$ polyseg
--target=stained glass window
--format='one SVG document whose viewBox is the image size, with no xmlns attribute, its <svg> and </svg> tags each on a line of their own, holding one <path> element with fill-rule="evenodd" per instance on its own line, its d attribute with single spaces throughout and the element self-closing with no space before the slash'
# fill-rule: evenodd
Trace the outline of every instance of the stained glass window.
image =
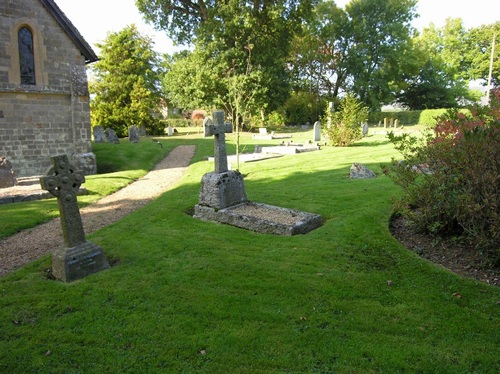
<svg viewBox="0 0 500 374">
<path fill-rule="evenodd" d="M 20 68 L 21 84 L 28 85 L 35 85 L 35 69 L 34 56 L 33 39 L 33 35 L 31 31 L 26 27 L 19 28 L 18 36 L 19 56 Z"/>
</svg>

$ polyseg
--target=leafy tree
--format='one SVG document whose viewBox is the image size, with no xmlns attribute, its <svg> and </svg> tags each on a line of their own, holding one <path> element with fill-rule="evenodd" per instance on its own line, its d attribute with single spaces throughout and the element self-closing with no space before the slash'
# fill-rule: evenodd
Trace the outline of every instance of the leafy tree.
<svg viewBox="0 0 500 374">
<path fill-rule="evenodd" d="M 402 75 L 407 66 L 411 64 L 412 54 L 408 53 L 411 49 L 411 38 L 414 30 L 411 26 L 411 22 L 416 16 L 416 0 L 352 0 L 346 7 L 349 23 L 348 34 L 352 36 L 349 45 L 348 68 L 352 90 L 356 93 L 362 101 L 372 109 L 378 109 L 381 103 L 388 103 L 393 100 L 394 84 L 402 80 Z"/>
<path fill-rule="evenodd" d="M 289 78 L 286 65 L 291 40 L 294 34 L 300 30 L 301 23 L 310 16 L 314 0 L 275 0 L 271 1 L 257 0 L 250 2 L 238 0 L 218 1 L 154 0 L 136 0 L 136 4 L 147 20 L 153 22 L 157 28 L 165 30 L 170 37 L 178 43 L 192 43 L 205 55 L 206 60 L 211 59 L 216 68 L 216 74 L 211 77 L 226 77 L 229 72 L 233 75 L 246 74 L 246 63 L 250 45 L 252 52 L 252 65 L 260 71 L 262 85 L 269 88 L 265 93 L 255 94 L 255 102 L 259 102 L 261 106 L 267 105 L 270 110 L 282 104 L 289 95 Z M 217 84 L 215 94 L 223 98 L 230 89 Z"/>
<path fill-rule="evenodd" d="M 470 29 L 466 42 L 465 55 L 465 61 L 468 67 L 468 76 L 472 79 L 482 79 L 486 83 L 488 78 L 489 72 L 493 36 L 496 35 L 496 47 L 494 53 L 493 65 L 492 84 L 495 87 L 500 86 L 500 22 L 489 25 L 484 25 Z"/>
<path fill-rule="evenodd" d="M 160 92 L 158 78 L 158 58 L 152 47 L 153 43 L 150 38 L 142 36 L 133 24 L 116 33 L 110 33 L 102 44 L 97 45 L 101 50 L 101 59 L 92 65 L 92 73 L 94 78 L 89 87 L 93 97 L 91 101 L 91 115 L 93 124 L 113 128 L 120 137 L 127 134 L 128 127 L 134 125 L 139 126 L 144 125 L 146 129 L 153 133 L 158 131 L 158 121 L 152 113 L 157 109 L 160 97 Z"/>
<path fill-rule="evenodd" d="M 292 57 L 293 72 L 297 83 L 296 87 L 327 96 L 333 100 L 343 91 L 353 92 L 367 105 L 373 109 L 379 109 L 380 103 L 392 101 L 396 85 L 402 80 L 403 72 L 409 70 L 413 65 L 413 59 L 411 39 L 414 31 L 410 24 L 415 15 L 415 0 L 352 0 L 343 11 L 330 1 L 318 4 L 314 21 L 304 27 L 303 34 L 296 38 Z"/>
<path fill-rule="evenodd" d="M 470 97 L 469 91 L 466 86 L 466 83 L 462 80 L 456 80 L 446 73 L 446 69 L 440 61 L 435 61 L 429 58 L 421 69 L 417 75 L 412 75 L 407 78 L 407 86 L 402 93 L 398 96 L 397 101 L 412 110 L 450 108 L 454 108 L 459 106 L 461 100 Z"/>
<path fill-rule="evenodd" d="M 346 32 L 348 25 L 347 14 L 332 1 L 325 1 L 317 5 L 314 19 L 305 25 L 302 33 L 296 36 L 292 45 L 292 52 L 290 58 L 291 69 L 294 80 L 294 89 L 327 96 L 333 98 L 337 97 L 341 90 L 346 90 L 346 81 L 348 74 L 346 63 L 349 44 L 349 36 Z"/>
</svg>

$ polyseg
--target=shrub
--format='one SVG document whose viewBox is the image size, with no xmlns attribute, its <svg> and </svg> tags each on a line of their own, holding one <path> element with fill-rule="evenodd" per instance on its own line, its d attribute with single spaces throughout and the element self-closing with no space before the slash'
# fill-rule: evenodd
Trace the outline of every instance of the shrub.
<svg viewBox="0 0 500 374">
<path fill-rule="evenodd" d="M 306 92 L 299 92 L 297 93 L 293 93 L 284 105 L 285 113 L 285 123 L 288 125 L 303 125 L 309 122 L 311 124 L 320 118 L 322 110 L 321 111 L 322 105 L 317 95 Z"/>
<path fill-rule="evenodd" d="M 398 205 L 405 207 L 401 212 L 423 231 L 438 235 L 455 235 L 466 239 L 482 254 L 486 254 L 496 266 L 500 265 L 500 96 L 500 89 L 497 89 L 491 107 L 472 109 L 469 117 L 463 113 L 450 111 L 441 117 L 433 132 L 420 139 L 406 134 L 397 137 L 391 133 L 389 138 L 404 157 L 403 161 L 392 160 L 392 166 L 385 169 L 386 173 L 404 190 L 404 196 Z"/>
<path fill-rule="evenodd" d="M 364 107 L 361 101 L 360 101 L 350 94 L 342 99 L 336 112 L 331 113 L 327 110 L 326 115 L 323 121 L 330 124 L 329 126 L 325 126 L 323 131 L 330 144 L 334 146 L 347 146 L 362 138 L 362 133 L 361 124 L 367 121 L 368 115 L 368 107 Z"/>
</svg>

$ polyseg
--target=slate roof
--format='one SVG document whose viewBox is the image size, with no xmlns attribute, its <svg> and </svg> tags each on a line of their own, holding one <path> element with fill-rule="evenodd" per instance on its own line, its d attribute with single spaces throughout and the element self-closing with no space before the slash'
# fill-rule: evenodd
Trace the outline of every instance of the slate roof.
<svg viewBox="0 0 500 374">
<path fill-rule="evenodd" d="M 97 61 L 98 57 L 76 28 L 62 11 L 53 0 L 40 0 L 41 2 L 48 10 L 54 17 L 68 35 L 73 41 L 79 49 L 85 58 L 85 63 L 91 63 Z"/>
</svg>

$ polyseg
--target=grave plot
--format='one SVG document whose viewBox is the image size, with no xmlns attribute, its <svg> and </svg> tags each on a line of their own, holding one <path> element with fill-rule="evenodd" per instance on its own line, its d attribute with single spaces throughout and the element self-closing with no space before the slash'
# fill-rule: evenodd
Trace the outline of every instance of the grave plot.
<svg viewBox="0 0 500 374">
<path fill-rule="evenodd" d="M 237 171 L 228 170 L 227 156 L 225 142 L 225 133 L 232 132 L 232 125 L 224 122 L 224 111 L 213 111 L 214 125 L 208 117 L 204 122 L 205 136 L 214 136 L 214 171 L 203 175 L 198 203 L 195 207 L 194 217 L 202 220 L 218 222 L 231 225 L 260 233 L 289 236 L 299 234 L 305 234 L 322 225 L 322 219 L 320 215 L 248 201 L 242 175 Z"/>
</svg>

